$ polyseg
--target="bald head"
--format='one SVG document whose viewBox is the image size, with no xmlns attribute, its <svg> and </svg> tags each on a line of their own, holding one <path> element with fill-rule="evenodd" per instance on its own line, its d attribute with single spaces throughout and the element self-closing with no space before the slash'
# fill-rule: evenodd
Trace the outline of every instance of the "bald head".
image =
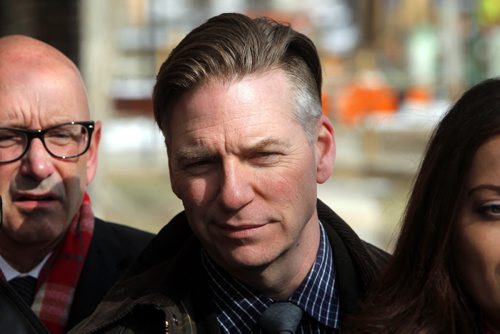
<svg viewBox="0 0 500 334">
<path fill-rule="evenodd" d="M 39 40 L 23 35 L 11 35 L 0 38 L 0 61 L 8 60 L 21 62 L 26 61 L 41 65 L 46 64 L 64 64 L 77 70 L 74 64 L 63 54 L 58 50 L 51 46 Z"/>
<path fill-rule="evenodd" d="M 3 223 L 0 229 L 0 254 L 16 267 L 27 271 L 53 249 L 67 230 L 69 225 L 79 211 L 85 193 L 96 172 L 98 146 L 100 135 L 100 122 L 95 122 L 92 135 L 83 125 L 69 126 L 72 122 L 80 123 L 90 121 L 89 109 L 85 86 L 76 65 L 59 51 L 47 44 L 26 36 L 14 35 L 0 38 L 0 127 L 4 135 L 0 140 L 8 141 L 8 145 L 0 146 L 0 156 L 10 154 L 21 145 L 25 151 L 16 160 L 0 162 L 0 195 L 3 201 Z M 47 139 L 54 145 L 55 139 L 71 137 L 82 142 L 90 140 L 86 151 L 81 155 L 66 159 L 53 155 L 47 147 Z M 46 130 L 51 129 L 49 137 L 26 139 L 30 137 L 19 135 L 24 130 Z M 66 146 L 65 142 L 57 141 L 57 145 Z M 18 138 L 11 141 L 10 137 Z"/>
<path fill-rule="evenodd" d="M 62 53 L 53 47 L 41 41 L 27 36 L 19 35 L 12 35 L 0 38 L 0 89 L 5 88 L 6 85 L 12 86 L 12 83 L 28 83 L 32 86 L 35 82 L 43 78 L 53 82 L 58 82 L 67 85 L 68 90 L 72 90 L 77 95 L 82 105 L 87 111 L 86 117 L 89 117 L 88 112 L 88 104 L 86 90 L 85 86 L 78 69 L 74 63 Z"/>
</svg>

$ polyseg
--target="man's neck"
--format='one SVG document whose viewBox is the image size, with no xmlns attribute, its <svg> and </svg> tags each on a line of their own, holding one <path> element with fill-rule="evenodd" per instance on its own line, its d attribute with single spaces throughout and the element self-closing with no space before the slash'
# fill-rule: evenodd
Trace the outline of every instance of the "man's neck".
<svg viewBox="0 0 500 334">
<path fill-rule="evenodd" d="M 29 271 L 21 272 L 12 267 L 1 255 L 0 258 L 0 268 L 6 280 L 9 281 L 14 278 L 18 277 L 20 275 L 27 275 L 38 279 L 40 272 L 50 256 L 50 253 L 49 253 L 32 269 Z"/>
<path fill-rule="evenodd" d="M 29 272 L 45 259 L 47 255 L 53 251 L 55 244 L 20 244 L 0 234 L 0 254 L 3 258 L 12 268 L 21 273 L 25 273 Z"/>
</svg>

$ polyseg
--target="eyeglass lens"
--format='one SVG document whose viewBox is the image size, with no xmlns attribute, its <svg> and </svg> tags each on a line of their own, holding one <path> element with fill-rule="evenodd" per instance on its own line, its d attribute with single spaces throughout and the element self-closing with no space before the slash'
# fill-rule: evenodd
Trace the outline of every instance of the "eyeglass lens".
<svg viewBox="0 0 500 334">
<path fill-rule="evenodd" d="M 42 132 L 43 143 L 47 151 L 54 156 L 61 158 L 65 158 L 74 157 L 84 153 L 88 147 L 89 141 L 89 131 L 84 125 L 78 124 L 64 124 L 62 125 L 50 128 Z M 30 137 L 36 137 L 35 133 L 16 129 L 0 129 L 0 162 L 7 162 L 14 161 L 23 156 L 30 142 Z"/>
</svg>

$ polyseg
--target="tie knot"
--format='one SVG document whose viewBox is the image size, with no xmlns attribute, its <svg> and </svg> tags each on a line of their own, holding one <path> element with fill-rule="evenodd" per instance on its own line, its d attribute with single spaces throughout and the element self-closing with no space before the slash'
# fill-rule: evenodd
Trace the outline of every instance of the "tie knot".
<svg viewBox="0 0 500 334">
<path fill-rule="evenodd" d="M 275 302 L 266 309 L 259 319 L 259 325 L 265 332 L 270 334 L 285 333 L 295 333 L 295 331 L 302 318 L 302 309 L 296 305 L 290 302 Z"/>
<path fill-rule="evenodd" d="M 13 279 L 7 282 L 16 292 L 28 306 L 32 305 L 34 297 L 36 284 L 37 279 L 31 276 L 18 276 Z"/>
</svg>

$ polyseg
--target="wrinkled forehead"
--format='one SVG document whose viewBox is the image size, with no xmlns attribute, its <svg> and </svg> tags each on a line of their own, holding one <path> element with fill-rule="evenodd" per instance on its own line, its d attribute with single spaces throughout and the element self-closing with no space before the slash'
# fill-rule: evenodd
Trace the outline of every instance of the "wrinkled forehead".
<svg viewBox="0 0 500 334">
<path fill-rule="evenodd" d="M 3 121 L 7 119 L 14 124 L 35 127 L 51 125 L 52 121 L 56 122 L 56 118 L 66 121 L 76 121 L 87 120 L 90 116 L 87 96 L 84 84 L 76 68 L 70 63 L 56 59 L 48 60 L 37 60 L 30 56 L 17 58 L 10 63 L 4 53 L 4 57 L 0 56 L 0 115 Z"/>
</svg>

